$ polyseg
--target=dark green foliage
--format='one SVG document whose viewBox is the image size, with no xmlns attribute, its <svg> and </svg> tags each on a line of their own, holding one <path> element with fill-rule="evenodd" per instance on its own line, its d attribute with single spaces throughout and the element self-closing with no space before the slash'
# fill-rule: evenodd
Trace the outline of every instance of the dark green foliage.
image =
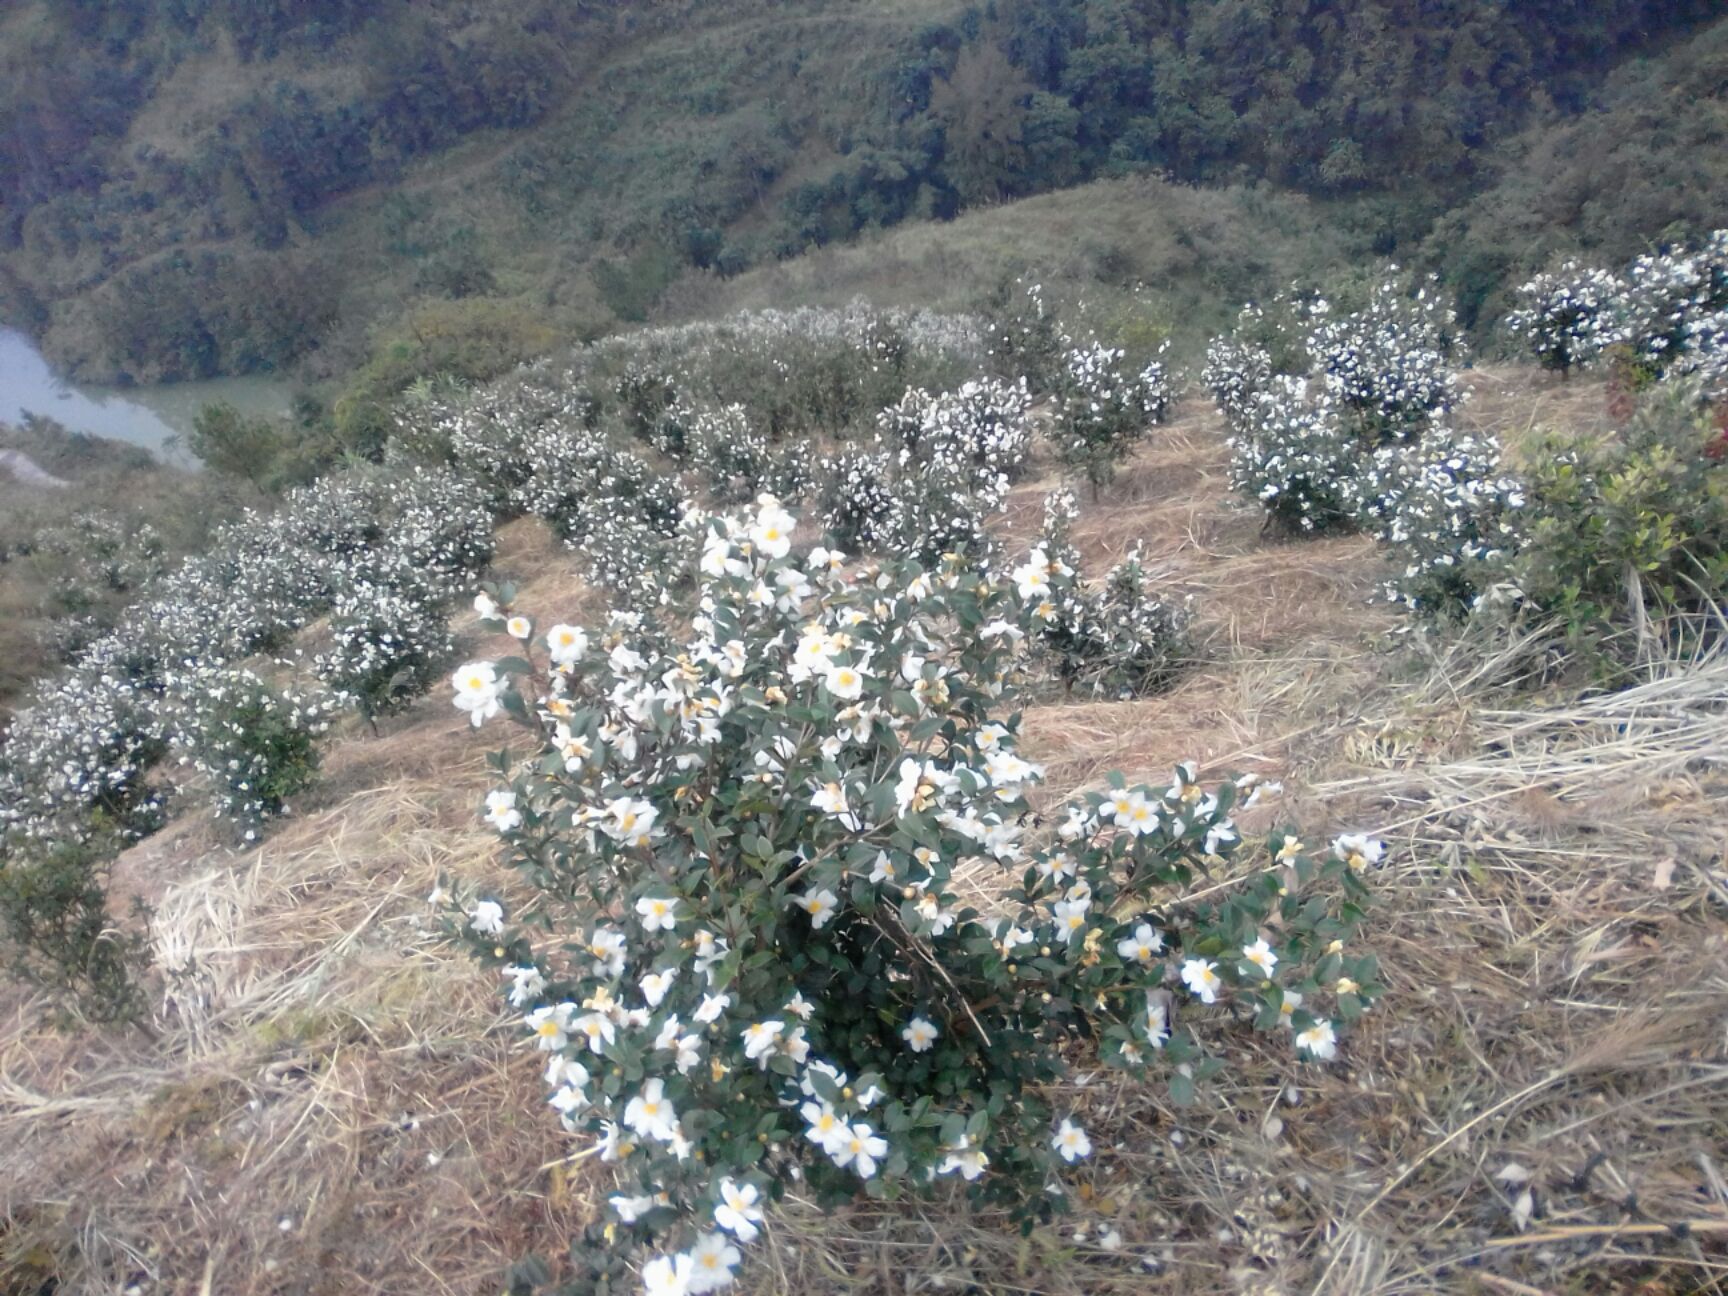
<svg viewBox="0 0 1728 1296">
<path fill-rule="evenodd" d="M 1720 414 L 1701 413 L 1685 392 L 1657 389 L 1649 393 L 1623 433 L 1591 441 L 1554 438 L 1527 455 L 1528 539 L 1514 569 L 1519 587 L 1538 608 L 1562 616 L 1573 632 L 1596 635 L 1672 612 L 1698 612 L 1721 603 L 1728 588 L 1728 438 Z"/>
<path fill-rule="evenodd" d="M 113 921 L 107 907 L 106 878 L 111 851 L 94 843 L 67 843 L 14 850 L 0 856 L 0 951 L 12 976 L 45 990 L 89 1022 L 108 1024 L 136 1019 L 145 1008 L 137 977 L 149 961 L 148 941 L 139 929 L 125 930 Z"/>
</svg>

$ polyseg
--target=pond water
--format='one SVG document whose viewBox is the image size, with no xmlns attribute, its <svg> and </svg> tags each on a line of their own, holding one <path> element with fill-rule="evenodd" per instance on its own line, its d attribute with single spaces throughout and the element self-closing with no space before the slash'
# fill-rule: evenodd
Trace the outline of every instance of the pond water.
<svg viewBox="0 0 1728 1296">
<path fill-rule="evenodd" d="M 198 411 L 207 403 L 223 400 L 251 414 L 284 414 L 290 409 L 291 389 L 288 383 L 265 377 L 248 377 L 121 388 L 71 384 L 54 373 L 28 336 L 10 329 L 0 329 L 0 422 L 17 423 L 26 411 L 53 419 L 72 431 L 123 440 L 186 463 L 191 457 L 169 446 L 170 438 L 188 432 Z"/>
</svg>

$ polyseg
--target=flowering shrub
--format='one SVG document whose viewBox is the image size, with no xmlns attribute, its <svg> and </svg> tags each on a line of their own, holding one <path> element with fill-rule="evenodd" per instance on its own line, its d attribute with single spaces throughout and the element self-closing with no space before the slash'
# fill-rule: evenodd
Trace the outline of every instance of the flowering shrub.
<svg viewBox="0 0 1728 1296">
<path fill-rule="evenodd" d="M 894 457 L 884 450 L 849 449 L 823 462 L 816 504 L 827 535 L 836 544 L 853 551 L 878 549 L 890 530 L 889 518 L 900 508 L 893 485 L 897 466 Z"/>
<path fill-rule="evenodd" d="M 776 450 L 770 446 L 767 437 L 753 428 L 749 412 L 739 404 L 721 408 L 675 411 L 678 422 L 683 426 L 689 463 L 703 489 L 717 505 L 741 504 L 765 489 L 789 501 L 801 500 L 814 489 L 816 480 L 816 455 L 810 442 L 800 439 L 787 440 Z"/>
<path fill-rule="evenodd" d="M 1327 301 L 1276 299 L 1270 312 L 1248 307 L 1239 319 L 1237 336 L 1214 340 L 1202 376 L 1225 416 L 1232 455 L 1231 486 L 1261 503 L 1271 523 L 1293 534 L 1345 530 L 1380 520 L 1389 505 L 1377 495 L 1374 468 L 1386 447 L 1418 443 L 1458 401 L 1457 381 L 1449 362 L 1451 316 L 1426 284 L 1410 294 L 1395 278 L 1376 286 L 1363 310 L 1337 317 Z M 1305 368 L 1294 373 L 1280 369 L 1276 356 Z"/>
<path fill-rule="evenodd" d="M 1369 477 L 1377 517 L 1376 538 L 1386 545 L 1397 570 L 1386 586 L 1387 597 L 1423 615 L 1458 616 L 1474 608 L 1489 589 L 1506 581 L 1509 562 L 1523 543 L 1525 484 L 1505 468 L 1495 439 L 1440 425 L 1416 444 L 1383 448 Z"/>
<path fill-rule="evenodd" d="M 330 647 L 314 656 L 311 667 L 315 676 L 341 700 L 354 704 L 368 720 L 397 708 L 431 688 L 454 649 L 442 595 L 417 578 L 420 569 L 405 566 L 381 580 L 379 572 L 355 576 L 337 595 L 331 611 Z"/>
<path fill-rule="evenodd" d="M 1025 381 L 1034 392 L 1047 393 L 1058 389 L 1065 371 L 1067 354 L 1073 343 L 1046 301 L 1040 284 L 1003 284 L 997 287 L 986 316 L 983 339 L 993 367 L 999 376 L 1009 381 Z"/>
<path fill-rule="evenodd" d="M 1124 352 L 1095 342 L 1066 352 L 1058 389 L 1058 400 L 1049 436 L 1063 464 L 1084 475 L 1096 490 L 1113 479 L 1118 464 L 1125 459 L 1150 426 L 1165 419 L 1172 396 L 1162 365 L 1155 361 L 1136 373 L 1125 362 Z"/>
<path fill-rule="evenodd" d="M 880 439 L 896 454 L 903 468 L 914 462 L 941 462 L 947 476 L 969 475 L 984 482 L 1005 476 L 1010 482 L 1022 475 L 1031 449 L 1030 395 L 1023 379 L 1017 385 L 986 379 L 966 382 L 955 390 L 934 395 L 921 389 L 909 389 L 895 405 L 883 410 L 878 419 Z"/>
<path fill-rule="evenodd" d="M 1691 392 L 1710 400 L 1728 396 L 1728 270 L 1728 229 L 1715 231 L 1700 249 L 1681 248 L 1635 260 L 1626 272 L 1624 296 L 1619 306 L 1620 330 L 1636 372 L 1645 379 L 1692 378 Z"/>
<path fill-rule="evenodd" d="M 115 634 L 98 641 L 74 667 L 36 687 L 27 706 L 14 717 L 0 753 L 0 839 L 8 848 L 19 839 L 41 842 L 82 842 L 109 832 L 124 839 L 140 836 L 160 825 L 161 793 L 146 782 L 150 768 L 167 750 L 157 706 L 161 685 L 148 660 L 128 652 L 123 636 Z"/>
<path fill-rule="evenodd" d="M 285 812 L 287 799 L 311 785 L 318 763 L 316 739 L 327 730 L 338 703 L 334 698 L 275 689 L 246 668 L 202 666 L 168 678 L 175 700 L 170 718 L 169 742 L 183 764 L 189 764 L 207 780 L 214 815 L 229 824 L 240 840 L 255 841 L 265 821 Z"/>
<path fill-rule="evenodd" d="M 1231 461 L 1228 480 L 1232 488 L 1260 502 L 1270 523 L 1289 533 L 1318 533 L 1354 528 L 1361 513 L 1363 457 L 1361 444 L 1347 432 L 1338 403 L 1313 379 L 1279 373 L 1272 375 L 1264 388 L 1242 402 L 1230 425 Z"/>
<path fill-rule="evenodd" d="M 1040 546 L 1011 574 L 1026 611 L 1024 623 L 1031 633 L 1035 654 L 1047 660 L 1049 672 L 1071 693 L 1077 686 L 1091 693 L 1132 696 L 1159 686 L 1173 676 L 1188 648 L 1186 610 L 1169 605 L 1152 593 L 1143 570 L 1138 543 L 1095 587 L 1078 578 L 1079 556 L 1067 536 L 1079 509 L 1072 492 L 1062 488 L 1045 499 L 1045 522 Z"/>
<path fill-rule="evenodd" d="M 1451 410 L 1458 401 L 1457 379 L 1450 364 L 1452 312 L 1443 305 L 1432 279 L 1411 293 L 1398 278 L 1376 284 L 1364 309 L 1342 316 L 1329 316 L 1321 302 L 1312 310 L 1317 321 L 1305 342 L 1315 374 L 1344 411 L 1351 432 L 1369 446 L 1419 437 L 1430 420 Z"/>
<path fill-rule="evenodd" d="M 1626 286 L 1610 272 L 1567 261 L 1557 271 L 1538 275 L 1516 289 L 1521 305 L 1506 316 L 1505 327 L 1514 337 L 1519 338 L 1541 366 L 1564 374 L 1595 359 L 1609 346 L 1618 341 L 1617 304 Z"/>
<path fill-rule="evenodd" d="M 956 560 L 934 569 L 899 560 L 851 572 L 828 550 L 792 557 L 792 518 L 768 497 L 749 520 L 708 520 L 688 561 L 697 593 L 694 618 L 661 625 L 643 612 L 614 612 L 605 628 L 511 626 L 528 651 L 458 671 L 455 702 L 478 723 L 505 712 L 531 735 L 522 760 L 501 756 L 484 812 L 537 897 L 519 922 L 489 895 L 466 900 L 459 928 L 499 977 L 533 1047 L 545 1054 L 550 1103 L 567 1129 L 590 1134 L 618 1181 L 610 1206 L 625 1246 L 650 1248 L 639 1272 L 647 1292 L 707 1291 L 728 1285 L 769 1204 L 797 1176 L 823 1201 L 900 1194 L 948 1175 L 1030 1214 L 1053 1208 L 1059 1167 L 1092 1154 L 1086 1131 L 1046 1095 L 1086 1039 L 1111 1068 L 1164 1074 L 1180 1102 L 1219 1065 L 1201 1051 L 1201 1032 L 1220 1024 L 1184 1013 L 1185 1004 L 1224 1005 L 1236 1021 L 1289 1037 L 1298 1056 L 1332 1058 L 1340 1030 L 1376 996 L 1373 960 L 1348 949 L 1377 844 L 1353 837 L 1314 857 L 1292 836 L 1275 834 L 1266 866 L 1216 900 L 1169 906 L 1198 874 L 1242 848 L 1229 814 L 1249 783 L 1203 789 L 1185 766 L 1165 789 L 1113 785 L 1052 813 L 1054 837 L 1030 834 L 1026 797 L 1040 771 L 1019 752 L 1013 716 L 1023 604 L 1016 586 Z"/>
</svg>

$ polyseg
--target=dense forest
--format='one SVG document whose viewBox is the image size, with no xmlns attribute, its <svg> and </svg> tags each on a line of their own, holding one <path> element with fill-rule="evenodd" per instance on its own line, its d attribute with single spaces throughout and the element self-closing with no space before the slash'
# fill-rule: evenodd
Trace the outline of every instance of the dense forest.
<svg viewBox="0 0 1728 1296">
<path fill-rule="evenodd" d="M 1647 0 L 1628 4 L 1371 0 L 993 0 L 981 5 L 775 0 L 517 4 L 334 0 L 16 0 L 0 17 L 0 312 L 39 335 L 54 358 L 85 377 L 148 381 L 298 366 L 325 378 L 377 357 L 370 325 L 427 309 L 458 330 L 488 327 L 498 302 L 564 333 L 588 334 L 645 315 L 680 276 L 725 275 L 909 220 L 925 220 L 1107 176 L 1148 173 L 1191 185 L 1265 184 L 1328 202 L 1384 255 L 1446 257 L 1468 318 L 1496 305 L 1506 277 L 1567 246 L 1624 256 L 1655 230 L 1699 234 L 1728 190 L 1708 156 L 1722 140 L 1724 52 L 1714 0 Z M 1634 219 L 1603 219 L 1574 193 L 1608 146 L 1618 187 L 1654 177 Z M 1649 105 L 1683 87 L 1695 111 L 1685 122 Z M 1683 157 L 1689 185 L 1663 183 Z"/>
</svg>

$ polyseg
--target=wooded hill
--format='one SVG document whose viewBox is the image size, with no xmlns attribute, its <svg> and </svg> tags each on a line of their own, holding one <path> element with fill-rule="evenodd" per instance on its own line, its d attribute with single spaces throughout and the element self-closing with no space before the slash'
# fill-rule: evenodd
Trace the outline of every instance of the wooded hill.
<svg viewBox="0 0 1728 1296">
<path fill-rule="evenodd" d="M 987 5 L 827 0 L 677 0 L 673 3 L 531 0 L 508 6 L 446 0 L 12 0 L 0 17 L 0 310 L 42 337 L 52 357 L 86 377 L 146 381 L 305 365 L 313 376 L 344 372 L 372 352 L 369 325 L 454 301 L 488 328 L 500 303 L 561 333 L 591 333 L 647 314 L 676 279 L 727 275 L 869 232 L 1116 175 L 1150 173 L 1193 185 L 1264 184 L 1313 196 L 1381 256 L 1425 257 L 1450 273 L 1470 323 L 1509 275 L 1573 244 L 1621 258 L 1656 228 L 1690 236 L 1707 229 L 1728 188 L 1719 160 L 1727 54 L 1711 0 L 1481 4 L 1452 0 L 991 0 Z M 1630 192 L 1636 216 L 1606 216 L 1587 190 L 1606 178 L 1622 211 Z"/>
</svg>

